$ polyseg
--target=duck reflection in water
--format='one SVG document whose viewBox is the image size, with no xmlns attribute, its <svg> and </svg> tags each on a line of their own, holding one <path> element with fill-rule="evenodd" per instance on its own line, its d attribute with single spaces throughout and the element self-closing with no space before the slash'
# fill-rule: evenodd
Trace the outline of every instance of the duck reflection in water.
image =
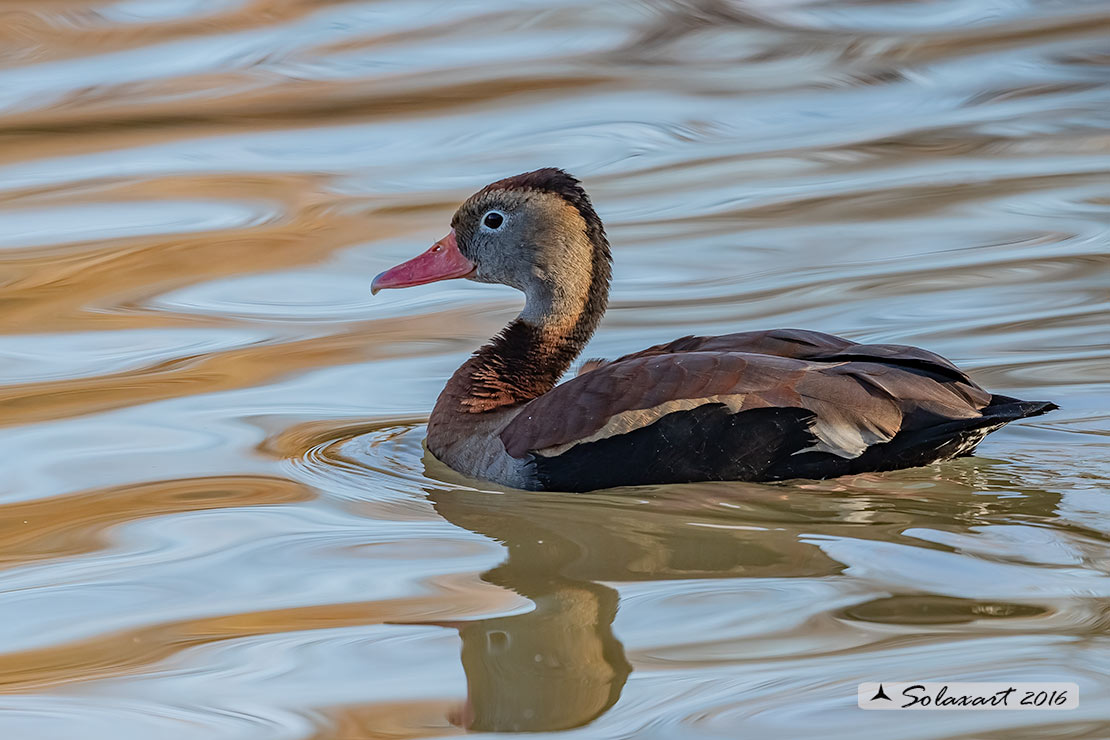
<svg viewBox="0 0 1110 740">
<path fill-rule="evenodd" d="M 902 479 L 875 479 L 828 481 L 809 486 L 744 483 L 714 483 L 630 489 L 577 495 L 508 491 L 497 493 L 444 487 L 425 489 L 437 512 L 451 523 L 502 543 L 508 551 L 505 561 L 482 575 L 482 579 L 531 599 L 535 608 L 525 613 L 470 621 L 432 622 L 458 631 L 462 641 L 461 658 L 467 681 L 467 700 L 448 716 L 453 724 L 472 731 L 553 731 L 582 726 L 605 714 L 618 701 L 632 668 L 613 629 L 619 594 L 606 583 L 702 579 L 814 578 L 839 575 L 847 566 L 827 555 L 814 535 L 922 543 L 903 534 L 909 526 L 929 526 L 963 532 L 971 525 L 1051 514 L 1056 495 L 1014 496 L 1023 486 L 1004 468 L 993 468 L 981 460 L 976 465 L 948 466 L 946 470 L 905 472 Z M 435 461 L 427 461 L 429 477 L 450 480 L 454 477 Z"/>
<path fill-rule="evenodd" d="M 467 700 L 448 717 L 453 724 L 474 731 L 551 731 L 583 726 L 605 713 L 617 702 L 631 669 L 612 627 L 618 604 L 617 591 L 597 581 L 626 581 L 770 574 L 767 569 L 801 576 L 836 572 L 840 567 L 810 546 L 801 557 L 776 552 L 751 538 L 754 533 L 775 539 L 774 533 L 700 529 L 681 526 L 659 511 L 637 511 L 630 500 L 607 507 L 620 497 L 503 493 L 456 490 L 428 490 L 436 511 L 454 524 L 504 543 L 509 554 L 503 563 L 481 575 L 484 580 L 516 592 L 534 602 L 534 609 L 526 613 L 472 621 L 434 622 L 458 630 L 462 643 L 461 658 L 467 679 Z"/>
<path fill-rule="evenodd" d="M 430 491 L 436 510 L 451 522 L 504 543 L 509 553 L 505 562 L 482 575 L 483 580 L 511 590 L 533 601 L 534 608 L 526 613 L 480 620 L 436 623 L 458 630 L 462 643 L 461 659 L 467 678 L 467 700 L 448 717 L 452 724 L 474 731 L 551 731 L 583 726 L 607 711 L 618 699 L 631 669 L 612 627 L 618 602 L 616 590 L 563 572 L 586 553 L 576 542 L 498 505 L 501 495 L 462 491 Z"/>
</svg>

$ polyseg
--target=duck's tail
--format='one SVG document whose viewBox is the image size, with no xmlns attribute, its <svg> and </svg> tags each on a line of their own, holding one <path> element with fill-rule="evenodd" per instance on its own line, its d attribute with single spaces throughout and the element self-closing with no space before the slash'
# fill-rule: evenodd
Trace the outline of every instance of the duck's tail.
<svg viewBox="0 0 1110 740">
<path fill-rule="evenodd" d="M 991 419 L 1004 424 L 1018 419 L 1038 416 L 1059 408 L 1057 404 L 1047 401 L 1025 401 L 1002 395 L 993 395 L 991 402 L 981 412 L 985 419 Z"/>
</svg>

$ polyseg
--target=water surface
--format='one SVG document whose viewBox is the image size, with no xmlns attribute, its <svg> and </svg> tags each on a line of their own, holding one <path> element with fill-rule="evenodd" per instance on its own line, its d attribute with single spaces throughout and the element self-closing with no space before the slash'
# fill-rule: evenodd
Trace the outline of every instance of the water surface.
<svg viewBox="0 0 1110 740">
<path fill-rule="evenodd" d="M 510 2 L 243 0 L 9 0 L 0 6 L 0 698 L 0 735 L 15 740 L 226 740 L 415 738 L 502 731 L 548 731 L 581 738 L 850 738 L 1106 738 L 1110 722 L 1110 7 L 1082 0 Z M 504 288 L 456 282 L 369 297 L 370 277 L 441 237 L 458 202 L 487 181 L 552 164 L 584 178 L 616 249 L 612 307 L 586 354 L 610 357 L 685 334 L 803 326 L 866 341 L 920 344 L 954 359 L 995 392 L 1059 402 L 1061 411 L 992 434 L 975 458 L 899 473 L 777 485 L 707 484 L 568 495 L 483 491 L 456 481 L 421 450 L 427 415 L 449 372 L 520 309 L 519 296 Z M 879 680 L 1076 681 L 1082 694 L 1075 712 L 863 713 L 855 707 L 856 683 Z"/>
</svg>

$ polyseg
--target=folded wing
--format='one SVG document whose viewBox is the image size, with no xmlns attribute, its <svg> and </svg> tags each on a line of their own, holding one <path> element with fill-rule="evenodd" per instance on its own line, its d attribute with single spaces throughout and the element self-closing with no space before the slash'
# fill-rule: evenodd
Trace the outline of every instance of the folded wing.
<svg viewBox="0 0 1110 740">
<path fill-rule="evenodd" d="M 576 490 L 623 485 L 733 479 L 764 480 L 791 477 L 824 477 L 924 463 L 971 451 L 983 435 L 1010 420 L 1038 412 L 1031 407 L 1013 407 L 1014 399 L 992 405 L 992 397 L 946 359 L 921 349 L 896 345 L 865 345 L 818 332 L 781 330 L 708 337 L 686 337 L 605 363 L 600 363 L 528 404 L 500 435 L 506 450 L 513 457 L 530 459 L 546 487 Z"/>
</svg>

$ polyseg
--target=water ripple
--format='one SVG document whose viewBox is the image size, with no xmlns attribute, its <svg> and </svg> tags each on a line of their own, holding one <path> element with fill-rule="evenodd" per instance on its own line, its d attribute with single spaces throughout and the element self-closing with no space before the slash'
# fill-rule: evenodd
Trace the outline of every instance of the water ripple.
<svg viewBox="0 0 1110 740">
<path fill-rule="evenodd" d="M 1106 736 L 1110 721 L 1107 503 L 1110 366 L 1105 334 L 1110 308 L 1107 8 L 1097 2 L 810 2 L 655 0 L 640 3 L 245 0 L 10 1 L 0 16 L 0 380 L 0 736 L 18 738 L 290 738 L 435 737 L 468 732 L 575 730 L 581 737 L 858 737 L 855 684 L 881 678 L 1078 681 L 1082 707 L 1066 717 L 981 713 L 870 716 L 881 738 Z M 585 178 L 616 250 L 613 305 L 588 354 L 610 357 L 679 335 L 799 325 L 873 341 L 920 343 L 960 361 L 981 383 L 1016 396 L 1057 400 L 1061 412 L 991 435 L 976 457 L 919 470 L 772 485 L 698 484 L 572 496 L 499 491 L 452 475 L 424 452 L 427 415 L 447 375 L 518 310 L 519 297 L 497 287 L 457 283 L 369 297 L 368 279 L 444 234 L 456 203 L 484 182 L 533 166 L 563 165 Z"/>
</svg>

